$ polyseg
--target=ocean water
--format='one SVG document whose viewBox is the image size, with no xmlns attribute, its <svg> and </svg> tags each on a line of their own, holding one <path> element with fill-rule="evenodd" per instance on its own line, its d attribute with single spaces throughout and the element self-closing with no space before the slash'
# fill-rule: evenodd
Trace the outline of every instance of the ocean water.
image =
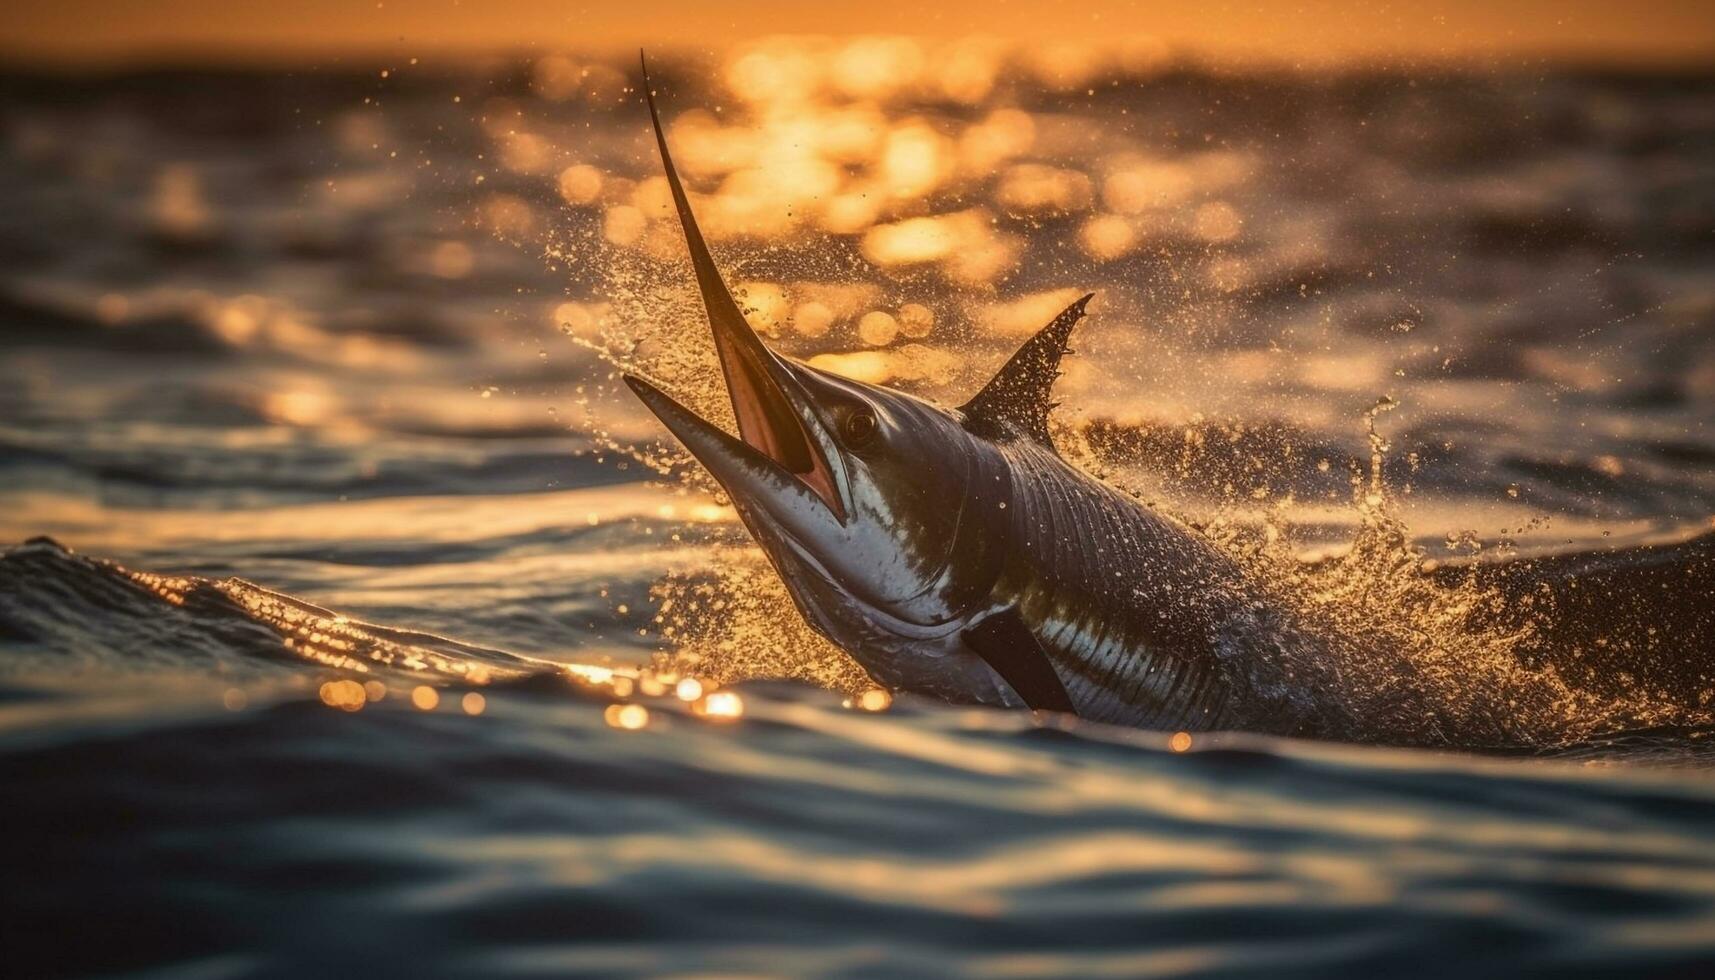
<svg viewBox="0 0 1715 980">
<path fill-rule="evenodd" d="M 1073 461 L 1194 523 L 1368 652 L 1315 692 L 1372 721 L 1355 745 L 1246 733 L 1139 732 L 891 696 L 802 624 L 734 515 L 616 380 L 642 369 L 717 417 L 723 397 L 629 61 L 568 54 L 441 63 L 425 56 L 259 70 L 0 76 L 0 911 L 0 956 L 13 976 L 585 975 L 590 976 L 1706 975 L 1715 956 L 1715 79 L 1540 65 L 1322 70 L 1195 67 L 1140 49 L 871 40 L 774 42 L 657 64 L 657 93 L 715 255 L 771 344 L 828 368 L 956 403 L 1072 297 L 1098 291 L 1061 383 L 1056 439 Z"/>
</svg>

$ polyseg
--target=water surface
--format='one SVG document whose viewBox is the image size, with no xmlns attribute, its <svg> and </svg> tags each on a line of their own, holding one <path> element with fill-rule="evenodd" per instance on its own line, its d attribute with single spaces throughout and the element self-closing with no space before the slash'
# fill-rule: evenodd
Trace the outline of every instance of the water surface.
<svg viewBox="0 0 1715 980">
<path fill-rule="evenodd" d="M 629 64 L 580 57 L 66 78 L 8 75 L 0 89 L 0 543 L 1 932 L 23 975 L 554 974 L 970 975 L 1695 974 L 1715 960 L 1715 788 L 1709 780 L 1715 447 L 1715 90 L 1705 77 L 1524 70 L 1212 71 L 1164 64 L 1138 53 L 827 44 L 768 44 L 658 69 L 669 130 L 719 260 L 775 346 L 833 369 L 957 403 L 1070 297 L 1100 290 L 1063 379 L 1057 437 L 1068 456 L 1289 577 L 1335 628 L 1382 639 L 1339 695 L 1411 721 L 1362 746 L 1252 736 L 1124 732 L 885 697 L 799 621 L 734 517 L 615 382 L 617 365 L 648 371 L 711 413 L 722 398 Z"/>
</svg>

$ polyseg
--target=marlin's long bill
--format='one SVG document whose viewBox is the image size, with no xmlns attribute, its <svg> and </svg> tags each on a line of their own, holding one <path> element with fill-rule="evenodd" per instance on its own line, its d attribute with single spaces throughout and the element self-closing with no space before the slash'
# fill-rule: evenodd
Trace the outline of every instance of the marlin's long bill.
<svg viewBox="0 0 1715 980">
<path fill-rule="evenodd" d="M 845 510 L 826 448 L 817 445 L 810 431 L 802 397 L 794 404 L 795 381 L 752 329 L 724 282 L 707 247 L 670 154 L 644 60 L 643 86 L 661 159 L 687 243 L 696 278 L 742 438 L 813 488 L 835 514 L 843 518 Z"/>
</svg>

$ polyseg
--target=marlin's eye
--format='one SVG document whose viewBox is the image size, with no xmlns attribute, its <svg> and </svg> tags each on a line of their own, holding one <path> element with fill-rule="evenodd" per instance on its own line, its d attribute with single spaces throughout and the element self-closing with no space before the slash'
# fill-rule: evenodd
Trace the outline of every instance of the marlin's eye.
<svg viewBox="0 0 1715 980">
<path fill-rule="evenodd" d="M 841 425 L 841 433 L 844 441 L 850 448 L 861 449 L 873 440 L 878 430 L 878 425 L 875 415 L 867 409 L 856 409 L 846 416 Z"/>
</svg>

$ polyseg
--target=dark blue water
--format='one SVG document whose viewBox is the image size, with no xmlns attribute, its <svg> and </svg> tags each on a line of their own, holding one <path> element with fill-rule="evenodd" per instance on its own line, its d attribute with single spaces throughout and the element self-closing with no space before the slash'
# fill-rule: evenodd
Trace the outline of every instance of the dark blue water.
<svg viewBox="0 0 1715 980">
<path fill-rule="evenodd" d="M 721 397 L 627 66 L 589 58 L 70 78 L 6 75 L 0 94 L 0 811 L 0 952 L 6 976 L 580 975 L 585 976 L 1705 975 L 1715 961 L 1715 660 L 1715 429 L 1715 87 L 1705 78 L 1529 71 L 1166 72 L 1098 52 L 1051 64 L 1020 55 L 907 58 L 878 79 L 812 43 L 662 65 L 664 109 L 718 256 L 776 346 L 846 372 L 956 401 L 1072 291 L 1102 290 L 1062 384 L 1059 441 L 1080 464 L 1135 489 L 1287 579 L 1330 627 L 1377 640 L 1324 696 L 1387 721 L 1373 745 L 1140 732 L 888 698 L 801 623 L 740 526 L 613 383 L 614 364 L 640 365 L 711 410 Z"/>
</svg>

